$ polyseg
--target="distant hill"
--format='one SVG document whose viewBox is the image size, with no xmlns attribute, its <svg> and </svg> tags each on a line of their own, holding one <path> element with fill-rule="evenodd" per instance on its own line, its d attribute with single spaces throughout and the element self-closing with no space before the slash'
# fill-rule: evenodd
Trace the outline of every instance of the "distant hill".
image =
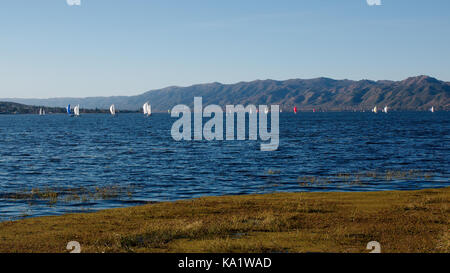
<svg viewBox="0 0 450 273">
<path fill-rule="evenodd" d="M 21 104 L 17 103 L 0 101 L 0 114 L 38 114 L 41 107 L 37 106 L 33 106 Z M 64 113 L 66 112 L 65 108 L 51 107 L 43 107 L 46 113 Z"/>
<path fill-rule="evenodd" d="M 39 114 L 40 108 L 44 109 L 47 114 L 66 113 L 66 108 L 60 107 L 54 107 L 34 106 L 28 105 L 11 102 L 0 101 L 0 114 Z M 109 112 L 109 110 L 89 109 L 83 109 L 79 111 L 82 113 L 104 113 Z"/>
<path fill-rule="evenodd" d="M 313 109 L 331 111 L 369 110 L 376 105 L 380 107 L 387 105 L 393 110 L 426 110 L 433 106 L 438 110 L 450 110 L 450 83 L 438 80 L 428 76 L 418 76 L 399 81 L 380 81 L 362 80 L 358 81 L 346 80 L 336 80 L 328 78 L 302 79 L 294 79 L 282 81 L 268 80 L 258 80 L 250 82 L 241 82 L 234 84 L 224 84 L 218 83 L 200 84 L 187 87 L 178 87 L 174 86 L 156 90 L 149 91 L 143 94 L 135 96 L 103 97 L 72 98 L 34 99 L 0 99 L 33 105 L 57 106 L 62 107 L 68 104 L 79 104 L 84 108 L 99 109 L 107 109 L 111 104 L 115 104 L 117 109 L 138 110 L 144 102 L 149 101 L 152 105 L 152 110 L 164 112 L 178 104 L 185 104 L 192 107 L 194 96 L 203 96 L 203 105 L 214 104 L 224 106 L 228 104 L 279 104 L 283 109 L 290 110 L 295 105 L 301 110 L 308 111 Z"/>
</svg>

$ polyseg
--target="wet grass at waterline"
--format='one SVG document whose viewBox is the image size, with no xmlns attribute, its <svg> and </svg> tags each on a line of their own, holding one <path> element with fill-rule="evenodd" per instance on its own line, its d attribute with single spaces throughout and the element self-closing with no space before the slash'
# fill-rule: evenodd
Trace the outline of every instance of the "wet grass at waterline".
<svg viewBox="0 0 450 273">
<path fill-rule="evenodd" d="M 387 182 L 394 182 L 403 181 L 407 182 L 414 180 L 429 181 L 433 179 L 435 175 L 433 172 L 413 169 L 409 170 L 393 170 L 373 171 L 369 171 L 349 173 L 339 173 L 319 176 L 315 175 L 302 175 L 297 177 L 297 182 L 300 187 L 323 186 L 334 184 L 363 185 L 368 183 Z M 282 178 L 282 171 L 275 169 L 268 169 L 265 173 L 265 175 L 278 177 Z M 278 186 L 275 184 L 271 186 Z"/>
<path fill-rule="evenodd" d="M 37 207 L 41 208 L 45 207 L 52 208 L 68 204 L 76 204 L 80 210 L 87 211 L 92 211 L 92 204 L 100 201 L 111 200 L 118 200 L 130 202 L 135 202 L 133 194 L 143 186 L 133 185 L 124 186 L 116 184 L 109 185 L 94 187 L 37 187 L 25 189 L 17 192 L 0 193 L 0 200 L 11 200 L 19 202 L 24 202 L 28 206 L 17 216 L 9 218 L 8 220 L 20 219 L 32 216 Z M 395 170 L 365 171 L 350 173 L 341 173 L 318 175 L 299 175 L 295 181 L 300 191 L 306 188 L 313 188 L 324 189 L 328 187 L 335 187 L 349 185 L 356 185 L 360 186 L 377 183 L 392 183 L 416 181 L 433 181 L 435 173 L 428 171 L 413 169 L 409 170 Z M 264 186 L 260 186 L 260 193 L 269 193 L 276 192 L 283 183 L 284 174 L 280 169 L 266 169 L 262 175 L 268 183 Z"/>
<path fill-rule="evenodd" d="M 41 217 L 0 223 L 0 252 L 66 252 L 67 243 L 74 240 L 80 242 L 83 252 L 348 252 L 365 253 L 368 241 L 379 241 L 382 252 L 450 252 L 449 214 L 450 188 L 416 191 L 297 193 L 211 197 L 173 202 L 167 202 L 128 208 L 111 209 L 89 214 L 71 214 L 53 217 Z"/>
<path fill-rule="evenodd" d="M 0 199 L 4 199 L 22 201 L 27 201 L 30 206 L 39 201 L 46 201 L 48 206 L 52 206 L 60 202 L 84 202 L 82 203 L 91 202 L 97 200 L 104 200 L 117 199 L 126 197 L 131 198 L 135 189 L 133 186 L 122 187 L 114 185 L 110 186 L 94 187 L 89 188 L 85 187 L 75 188 L 53 188 L 49 187 L 39 188 L 34 188 L 17 192 L 0 194 Z"/>
</svg>

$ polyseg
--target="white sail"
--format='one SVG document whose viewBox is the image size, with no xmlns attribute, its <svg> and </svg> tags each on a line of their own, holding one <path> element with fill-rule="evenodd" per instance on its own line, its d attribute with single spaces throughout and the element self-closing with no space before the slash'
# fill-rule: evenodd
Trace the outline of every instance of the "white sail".
<svg viewBox="0 0 450 273">
<path fill-rule="evenodd" d="M 43 115 L 43 111 L 42 113 L 43 109 L 41 108 L 40 107 L 39 114 L 39 115 Z"/>
<path fill-rule="evenodd" d="M 78 105 L 74 107 L 74 114 L 75 116 L 79 116 L 80 114 L 80 106 Z"/>
<path fill-rule="evenodd" d="M 377 111 L 377 106 L 375 106 L 372 111 L 372 112 L 377 113 L 378 109 Z"/>
<path fill-rule="evenodd" d="M 434 112 L 434 106 L 432 106 L 430 110 L 433 114 Z"/>
<path fill-rule="evenodd" d="M 384 113 L 388 113 L 388 108 L 386 105 L 383 110 Z"/>
<path fill-rule="evenodd" d="M 148 114 L 148 103 L 146 102 L 143 106 L 143 111 L 144 115 Z"/>
<path fill-rule="evenodd" d="M 115 115 L 116 111 L 115 109 L 115 105 L 113 103 L 110 107 L 110 111 L 111 115 Z"/>
<path fill-rule="evenodd" d="M 151 105 L 149 104 L 147 104 L 147 115 L 149 115 L 150 116 L 152 112 L 151 107 Z"/>
<path fill-rule="evenodd" d="M 45 109 L 42 109 L 42 115 L 43 115 L 47 114 L 45 113 Z"/>
<path fill-rule="evenodd" d="M 266 115 L 267 113 L 268 115 L 269 111 L 268 107 L 265 107 L 264 112 Z"/>
</svg>

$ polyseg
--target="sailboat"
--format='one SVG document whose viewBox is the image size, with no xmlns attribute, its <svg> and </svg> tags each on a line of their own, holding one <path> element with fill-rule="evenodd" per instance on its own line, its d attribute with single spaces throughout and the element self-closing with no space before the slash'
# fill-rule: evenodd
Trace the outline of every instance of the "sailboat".
<svg viewBox="0 0 450 273">
<path fill-rule="evenodd" d="M 375 106 L 372 110 L 372 112 L 377 113 L 378 111 L 377 106 Z"/>
<path fill-rule="evenodd" d="M 434 113 L 434 107 L 433 105 L 430 109 L 430 112 Z"/>
<path fill-rule="evenodd" d="M 295 114 L 297 114 L 297 107 L 295 105 L 294 109 L 293 109 Z"/>
<path fill-rule="evenodd" d="M 388 108 L 386 105 L 383 109 L 384 114 L 385 113 L 388 113 Z"/>
<path fill-rule="evenodd" d="M 110 112 L 112 116 L 113 114 L 113 117 L 116 113 L 115 106 L 113 103 L 110 107 Z"/>
<path fill-rule="evenodd" d="M 45 115 L 45 110 L 42 108 L 40 108 L 39 113 L 39 115 Z"/>
<path fill-rule="evenodd" d="M 265 107 L 264 112 L 266 115 L 270 112 L 269 111 L 268 107 Z"/>
<path fill-rule="evenodd" d="M 67 114 L 70 116 L 74 116 L 73 115 L 71 111 L 71 107 L 69 103 L 66 109 L 67 110 Z"/>
<path fill-rule="evenodd" d="M 143 106 L 143 111 L 144 115 L 150 116 L 151 114 L 151 106 L 147 101 Z"/>
<path fill-rule="evenodd" d="M 147 107 L 148 103 L 147 102 L 143 105 L 142 109 L 143 107 L 143 111 L 144 115 L 147 115 Z"/>
<path fill-rule="evenodd" d="M 80 106 L 78 105 L 74 107 L 74 115 L 76 116 L 80 116 Z"/>
</svg>

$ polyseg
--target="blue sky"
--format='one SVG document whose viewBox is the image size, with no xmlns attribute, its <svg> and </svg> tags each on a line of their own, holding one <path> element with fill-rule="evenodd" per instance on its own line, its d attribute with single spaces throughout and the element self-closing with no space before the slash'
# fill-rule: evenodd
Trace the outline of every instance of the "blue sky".
<svg viewBox="0 0 450 273">
<path fill-rule="evenodd" d="M 153 89 L 174 85 L 185 86 L 198 83 L 215 82 L 230 83 L 260 79 L 312 78 L 322 76 L 340 79 L 403 79 L 409 76 L 427 74 L 450 82 L 450 0 L 417 1 L 413 0 L 382 0 L 381 6 L 369 6 L 365 0 L 272 0 L 182 0 L 178 1 L 124 0 L 81 0 L 81 6 L 69 6 L 65 0 L 2 0 L 0 8 L 0 97 L 47 98 L 45 97 L 132 95 Z"/>
</svg>

